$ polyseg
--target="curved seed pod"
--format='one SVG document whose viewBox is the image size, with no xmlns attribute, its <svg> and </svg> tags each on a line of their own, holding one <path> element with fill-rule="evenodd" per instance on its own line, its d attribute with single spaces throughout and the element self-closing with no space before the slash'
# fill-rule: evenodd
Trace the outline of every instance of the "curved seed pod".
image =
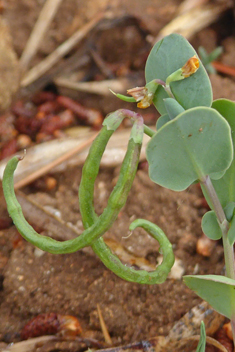
<svg viewBox="0 0 235 352">
<path fill-rule="evenodd" d="M 14 190 L 14 179 L 13 181 L 14 172 L 21 157 L 14 156 L 8 163 L 4 172 L 3 181 L 3 190 L 7 205 L 8 211 L 14 223 L 18 230 L 25 239 L 34 245 L 45 251 L 56 254 L 69 253 L 74 252 L 82 248 L 91 244 L 91 242 L 103 235 L 111 225 L 113 220 L 113 213 L 108 210 L 110 205 L 112 209 L 112 200 L 116 198 L 117 194 L 117 188 L 113 191 L 110 203 L 103 213 L 93 225 L 85 230 L 81 235 L 74 239 L 61 242 L 39 234 L 31 227 L 23 216 L 22 209 L 16 198 Z M 107 145 L 108 141 L 113 133 L 120 124 L 125 115 L 120 111 L 116 111 L 108 116 L 104 122 L 104 126 L 92 145 L 88 157 L 88 166 L 90 162 L 91 170 L 94 174 L 94 178 L 91 180 L 94 182 L 97 175 L 99 164 L 106 145 Z"/>
<path fill-rule="evenodd" d="M 119 177 L 116 185 L 110 196 L 106 210 L 110 205 L 113 209 L 115 208 L 119 212 L 122 206 L 125 204 L 128 194 L 133 182 L 138 165 L 139 157 L 143 135 L 143 120 L 141 116 L 135 113 L 132 113 L 132 118 L 138 119 L 139 123 L 134 122 L 135 130 L 133 127 L 128 145 L 126 154 L 121 168 Z M 82 176 L 79 188 L 79 204 L 84 228 L 87 229 L 92 226 L 97 220 L 97 216 L 94 209 L 94 198 L 93 200 L 95 178 L 94 175 L 98 173 L 98 169 L 95 165 L 93 156 L 91 154 L 89 159 L 87 158 L 82 171 Z M 126 110 L 121 110 L 124 116 L 126 115 Z"/>
<path fill-rule="evenodd" d="M 93 173 L 97 172 L 98 172 L 97 167 L 93 165 L 95 160 L 91 152 L 91 158 L 88 158 L 83 168 L 82 177 L 79 188 L 79 198 L 80 210 L 82 217 L 83 225 L 86 230 L 93 227 L 95 223 L 101 219 L 101 217 L 109 219 L 110 225 L 115 221 L 121 208 L 125 205 L 127 197 L 133 182 L 138 165 L 142 139 L 143 137 L 143 121 L 141 116 L 141 120 L 137 113 L 138 123 L 134 123 L 134 124 L 128 145 L 126 154 L 122 164 L 119 177 L 117 183 L 112 192 L 109 198 L 107 206 L 100 217 L 98 218 L 95 212 L 93 204 L 93 198 L 95 177 L 93 177 Z M 95 172 L 94 172 L 94 168 L 96 168 Z"/>
<path fill-rule="evenodd" d="M 174 256 L 171 244 L 166 236 L 162 230 L 156 225 L 146 220 L 142 219 L 136 219 L 130 226 L 130 230 L 133 230 L 137 227 L 141 227 L 147 231 L 151 236 L 159 242 L 161 251 L 163 255 L 163 262 L 152 272 L 148 272 L 144 270 L 136 270 L 123 264 L 116 255 L 115 256 L 105 243 L 102 238 L 100 238 L 92 244 L 92 248 L 99 257 L 106 267 L 107 267 L 112 271 L 118 276 L 128 281 L 143 284 L 159 284 L 163 283 L 166 279 L 174 263 Z"/>
<path fill-rule="evenodd" d="M 106 267 L 113 271 L 116 275 L 128 281 L 146 284 L 152 284 L 161 283 L 165 281 L 174 263 L 174 257 L 171 244 L 161 229 L 157 226 L 146 220 L 136 220 L 131 225 L 130 229 L 133 230 L 138 226 L 142 227 L 153 237 L 160 243 L 164 258 L 162 264 L 158 266 L 154 272 L 149 272 L 142 270 L 136 270 L 123 264 L 116 255 L 113 254 L 109 248 L 101 238 L 93 242 L 91 246 L 94 251 L 99 257 Z M 88 177 L 87 171 L 86 167 L 83 171 L 82 179 L 80 184 L 79 193 L 80 210 L 82 215 L 83 224 L 85 228 L 93 225 L 97 220 L 93 204 L 93 199 L 94 181 Z M 135 176 L 138 162 L 138 157 L 136 160 L 136 154 L 138 154 L 138 146 L 141 142 L 141 140 L 135 138 L 136 142 L 131 138 L 128 147 L 128 152 L 134 155 L 135 168 L 133 164 L 126 165 L 126 159 L 124 160 L 116 187 L 122 198 L 122 204 L 124 205 Z M 113 210 L 114 216 L 117 216 L 121 208 L 120 203 L 114 202 L 113 205 Z M 136 136 L 136 132 L 140 127 L 139 123 L 135 122 L 131 137 Z M 86 193 L 85 190 L 93 190 Z M 125 185 L 129 185 L 128 190 Z M 117 197 L 113 200 L 117 201 Z"/>
</svg>

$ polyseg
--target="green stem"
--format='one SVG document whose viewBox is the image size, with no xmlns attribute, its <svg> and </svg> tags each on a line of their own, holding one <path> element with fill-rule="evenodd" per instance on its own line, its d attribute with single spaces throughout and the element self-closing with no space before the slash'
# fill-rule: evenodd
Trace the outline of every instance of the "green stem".
<svg viewBox="0 0 235 352">
<path fill-rule="evenodd" d="M 163 87 L 170 98 L 176 99 L 175 98 L 171 90 L 170 85 L 167 85 Z"/>
<path fill-rule="evenodd" d="M 218 220 L 218 222 L 222 232 L 222 236 L 224 249 L 224 253 L 226 270 L 227 277 L 232 278 L 230 279 L 235 279 L 234 257 L 233 246 L 230 245 L 228 241 L 227 235 L 229 228 L 229 223 L 226 218 L 225 214 L 213 185 L 209 176 L 208 175 L 203 179 L 199 181 L 203 184 L 203 185 L 206 191 L 207 195 L 211 202 L 213 209 L 214 210 Z"/>
<path fill-rule="evenodd" d="M 200 181 L 203 185 L 210 200 L 218 220 L 220 227 L 222 231 L 222 236 L 224 251 L 225 264 L 227 277 L 235 280 L 234 254 L 233 244 L 232 247 L 229 243 L 227 234 L 229 229 L 229 223 L 226 218 L 225 214 L 213 185 L 209 176 L 207 176 Z M 231 322 L 233 337 L 233 341 L 235 346 L 235 318 L 232 317 Z"/>
<path fill-rule="evenodd" d="M 226 269 L 226 273 L 227 277 L 228 277 L 235 280 L 235 276 L 234 261 L 234 253 L 233 246 L 230 245 L 227 237 L 227 232 L 225 236 L 224 234 L 222 237 L 224 250 L 225 263 Z"/>
<path fill-rule="evenodd" d="M 143 228 L 155 239 L 159 242 L 163 255 L 163 262 L 152 272 L 148 272 L 144 270 L 137 270 L 122 263 L 119 259 L 110 249 L 101 238 L 91 243 L 91 247 L 107 268 L 111 270 L 120 277 L 128 281 L 147 284 L 161 283 L 165 281 L 174 263 L 174 255 L 172 250 L 172 246 L 163 231 L 155 225 L 145 220 L 141 219 L 133 222 L 130 227 L 132 231 L 138 226 Z M 135 121 L 132 130 L 127 150 L 127 155 L 133 156 L 128 158 L 128 162 L 124 161 L 122 165 L 118 181 L 115 187 L 122 196 L 122 203 L 115 198 L 111 206 L 108 202 L 108 206 L 111 210 L 116 218 L 121 208 L 125 203 L 135 176 L 138 164 L 141 143 L 140 136 L 140 130 L 144 128 L 141 116 L 128 110 L 121 112 Z M 92 228 L 97 221 L 97 216 L 95 212 L 93 195 L 94 191 L 94 184 L 95 178 L 91 178 L 88 172 L 91 167 L 84 167 L 82 177 L 79 189 L 79 201 L 83 224 L 85 229 Z"/>
<path fill-rule="evenodd" d="M 34 245 L 45 251 L 56 254 L 71 253 L 91 244 L 95 240 L 102 236 L 108 229 L 113 220 L 113 212 L 106 208 L 104 211 L 94 224 L 94 225 L 86 229 L 81 235 L 74 239 L 61 242 L 53 239 L 49 237 L 38 234 L 29 224 L 24 217 L 21 206 L 17 200 L 14 190 L 14 172 L 21 158 L 16 156 L 8 162 L 3 175 L 3 189 L 8 211 L 13 221 L 21 235 L 28 241 Z M 88 175 L 95 183 L 95 179 L 98 173 L 100 161 L 102 157 L 105 147 L 107 144 L 114 131 L 118 128 L 124 117 L 120 111 L 116 111 L 109 115 L 105 120 L 103 124 L 104 125 L 99 134 L 94 141 L 90 149 L 86 164 L 90 164 Z M 122 202 L 122 200 L 117 189 L 114 189 L 110 197 L 109 202 L 118 201 Z M 136 131 L 138 139 L 139 134 Z"/>
<path fill-rule="evenodd" d="M 120 112 L 126 117 L 130 119 L 134 122 L 137 118 L 141 118 L 143 117 L 139 114 L 133 111 L 126 109 L 122 109 L 118 110 Z M 150 137 L 154 137 L 152 136 L 157 132 L 151 129 L 151 128 L 144 124 L 144 133 Z"/>
<path fill-rule="evenodd" d="M 151 128 L 144 124 L 143 126 L 144 128 L 144 133 L 150 137 L 151 137 L 152 139 L 153 135 L 157 132 L 151 129 Z"/>
</svg>

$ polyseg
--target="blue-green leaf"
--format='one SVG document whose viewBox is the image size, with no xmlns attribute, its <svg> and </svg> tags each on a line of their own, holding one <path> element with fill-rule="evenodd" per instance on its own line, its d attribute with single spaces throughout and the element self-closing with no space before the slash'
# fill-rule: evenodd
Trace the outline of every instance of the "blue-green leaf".
<svg viewBox="0 0 235 352">
<path fill-rule="evenodd" d="M 198 107 L 185 111 L 159 129 L 149 142 L 146 150 L 146 154 L 149 165 L 149 174 L 152 181 L 162 186 L 176 191 L 180 191 L 185 189 L 195 181 L 208 175 L 213 179 L 217 179 L 223 176 L 223 175 L 230 165 L 233 157 L 233 150 L 230 127 L 224 118 L 217 112 L 213 109 L 204 107 Z"/>
<path fill-rule="evenodd" d="M 188 275 L 190 276 L 184 276 L 183 280 L 187 286 L 195 292 L 199 296 L 210 304 L 216 311 L 230 319 L 234 316 L 235 312 L 235 280 L 223 276 L 213 275 L 202 275 L 194 276 Z"/>
<path fill-rule="evenodd" d="M 225 208 L 229 202 L 235 202 L 235 162 L 234 158 L 229 168 L 221 179 L 214 181 L 213 182 L 214 187 L 221 203 L 222 207 Z M 231 101 L 224 99 L 220 99 L 213 102 L 212 107 L 217 111 L 226 119 L 229 124 L 231 129 L 231 133 L 233 144 L 233 149 L 235 145 L 235 103 Z"/>
<path fill-rule="evenodd" d="M 145 74 L 147 83 L 155 79 L 160 79 L 166 82 L 166 78 L 175 71 L 184 66 L 188 59 L 197 54 L 193 48 L 185 38 L 177 34 L 171 34 L 155 44 L 150 53 L 146 63 Z M 210 80 L 201 62 L 200 61 L 200 66 L 196 73 L 189 77 L 181 81 L 173 82 L 170 84 L 173 95 L 184 109 L 189 109 L 198 106 L 205 106 L 210 107 L 212 102 L 212 92 Z M 159 112 L 162 116 L 166 111 L 163 100 L 169 96 L 161 86 L 159 86 L 156 92 L 153 102 Z"/>
<path fill-rule="evenodd" d="M 158 130 L 164 125 L 168 122 L 171 121 L 171 120 L 168 114 L 167 113 L 163 115 L 158 118 L 156 125 L 156 129 Z"/>
<path fill-rule="evenodd" d="M 233 245 L 235 241 L 235 217 L 234 215 L 230 223 L 230 227 L 227 235 L 228 236 L 228 240 L 230 245 L 233 246 Z"/>
<path fill-rule="evenodd" d="M 168 115 L 171 120 L 178 116 L 180 114 L 185 110 L 175 99 L 171 98 L 165 98 L 164 101 L 165 107 Z"/>
<path fill-rule="evenodd" d="M 202 229 L 205 235 L 209 238 L 213 240 L 219 240 L 222 236 L 222 232 L 218 222 L 217 219 L 216 215 L 214 211 L 207 211 L 209 212 L 205 213 L 202 219 Z"/>
<path fill-rule="evenodd" d="M 234 215 L 235 206 L 235 202 L 232 202 L 228 203 L 224 209 L 225 215 L 228 222 L 230 222 L 232 219 Z"/>
</svg>

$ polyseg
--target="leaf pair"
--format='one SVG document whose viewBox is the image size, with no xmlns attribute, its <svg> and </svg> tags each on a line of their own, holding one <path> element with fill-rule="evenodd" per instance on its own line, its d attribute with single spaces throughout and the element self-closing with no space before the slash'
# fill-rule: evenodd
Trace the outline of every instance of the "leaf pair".
<svg viewBox="0 0 235 352">
<path fill-rule="evenodd" d="M 153 100 L 155 106 L 162 115 L 157 124 L 157 131 L 148 144 L 146 152 L 149 165 L 149 174 L 151 179 L 162 186 L 177 191 L 183 190 L 196 181 L 204 181 L 208 175 L 212 180 L 213 185 L 223 208 L 227 219 L 230 223 L 230 228 L 227 234 L 230 246 L 235 242 L 235 222 L 234 218 L 235 198 L 235 163 L 233 159 L 235 138 L 235 103 L 224 99 L 218 100 L 212 103 L 212 92 L 210 82 L 204 68 L 202 64 L 196 73 L 183 81 L 171 82 L 170 87 L 174 99 L 170 99 L 163 87 L 159 85 Z M 146 68 L 146 81 L 149 82 L 156 78 L 165 81 L 170 74 L 183 66 L 187 59 L 195 55 L 195 51 L 185 39 L 176 33 L 165 38 L 154 46 L 147 61 Z M 235 319 L 235 280 L 222 276 L 207 275 L 203 276 L 184 276 L 185 283 L 216 310 L 230 319 Z M 204 215 L 202 223 L 204 232 L 212 239 L 221 239 L 222 233 L 213 210 Z M 206 199 L 211 207 L 210 199 Z"/>
<path fill-rule="evenodd" d="M 185 189 L 197 180 L 202 180 L 207 175 L 216 180 L 222 177 L 232 162 L 233 156 L 233 150 L 230 127 L 226 121 L 216 110 L 206 107 L 196 107 L 185 111 L 159 129 L 150 141 L 147 147 L 146 153 L 149 164 L 149 174 L 151 179 L 156 183 L 167 188 L 177 191 L 181 191 Z"/>
<path fill-rule="evenodd" d="M 224 174 L 221 178 L 217 180 L 213 180 L 213 185 L 217 194 L 221 204 L 224 209 L 227 219 L 230 223 L 230 228 L 228 232 L 228 238 L 230 245 L 233 245 L 235 238 L 235 219 L 234 215 L 235 203 L 235 160 L 233 159 L 231 164 Z M 235 141 L 235 103 L 226 99 L 220 99 L 213 102 L 212 107 L 221 114 L 230 126 L 231 130 L 231 134 L 233 146 L 233 155 L 235 151 L 234 149 Z M 218 224 L 214 211 L 210 211 L 203 216 L 202 223 L 202 227 L 205 234 L 210 238 L 214 240 L 221 239 L 222 233 Z M 210 203 L 209 199 L 206 200 Z"/>
<path fill-rule="evenodd" d="M 230 126 L 216 107 L 211 108 L 212 100 L 212 91 L 209 77 L 201 63 L 196 73 L 183 80 L 170 83 L 170 88 L 175 99 L 170 99 L 162 86 L 158 85 L 153 101 L 155 106 L 162 115 L 157 124 L 158 131 L 149 142 L 146 153 L 149 164 L 149 175 L 154 182 L 172 190 L 180 191 L 185 189 L 194 182 L 202 179 L 207 175 L 216 180 L 221 178 L 229 167 L 233 158 L 233 149 Z M 173 34 L 164 38 L 154 46 L 147 60 L 145 73 L 147 83 L 155 79 L 166 81 L 169 76 L 183 66 L 188 59 L 196 55 L 195 51 L 185 38 L 177 34 Z"/>
<path fill-rule="evenodd" d="M 171 34 L 155 44 L 155 45 L 151 51 L 146 63 L 145 74 L 147 83 L 148 83 L 155 79 L 159 79 L 166 82 L 168 76 L 169 76 L 180 68 L 184 66 L 188 59 L 192 58 L 194 56 L 198 57 L 196 52 L 185 38 L 177 34 Z M 205 106 L 210 107 L 212 102 L 212 92 L 210 80 L 200 60 L 199 68 L 196 73 L 182 81 L 172 82 L 170 83 L 171 90 L 175 98 L 178 102 L 185 110 L 198 106 Z M 168 96 L 163 87 L 159 86 L 157 89 L 155 96 L 153 100 L 154 104 L 161 115 L 166 114 L 166 109 L 164 103 L 164 99 L 168 97 Z"/>
</svg>

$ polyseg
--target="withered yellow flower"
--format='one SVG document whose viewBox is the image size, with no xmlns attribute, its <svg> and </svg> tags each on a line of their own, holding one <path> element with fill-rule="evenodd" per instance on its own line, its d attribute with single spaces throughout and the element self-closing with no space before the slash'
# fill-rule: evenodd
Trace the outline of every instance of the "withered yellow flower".
<svg viewBox="0 0 235 352">
<path fill-rule="evenodd" d="M 127 93 L 132 96 L 135 100 L 137 102 L 142 101 L 140 100 L 144 99 L 148 92 L 147 88 L 145 87 L 137 87 L 127 90 Z"/>
<path fill-rule="evenodd" d="M 197 71 L 199 67 L 199 61 L 197 57 L 195 56 L 194 56 L 190 58 L 182 68 L 182 76 L 185 78 L 189 77 Z"/>
<path fill-rule="evenodd" d="M 137 105 L 137 107 L 143 109 L 147 108 L 152 104 L 153 94 L 147 94 Z"/>
<path fill-rule="evenodd" d="M 145 87 L 137 87 L 127 90 L 127 93 L 132 96 L 135 100 L 137 103 L 138 101 L 137 107 L 140 108 L 144 109 L 148 107 L 152 104 L 153 97 L 156 89 L 158 85 L 159 84 L 154 81 L 149 82 Z"/>
</svg>

